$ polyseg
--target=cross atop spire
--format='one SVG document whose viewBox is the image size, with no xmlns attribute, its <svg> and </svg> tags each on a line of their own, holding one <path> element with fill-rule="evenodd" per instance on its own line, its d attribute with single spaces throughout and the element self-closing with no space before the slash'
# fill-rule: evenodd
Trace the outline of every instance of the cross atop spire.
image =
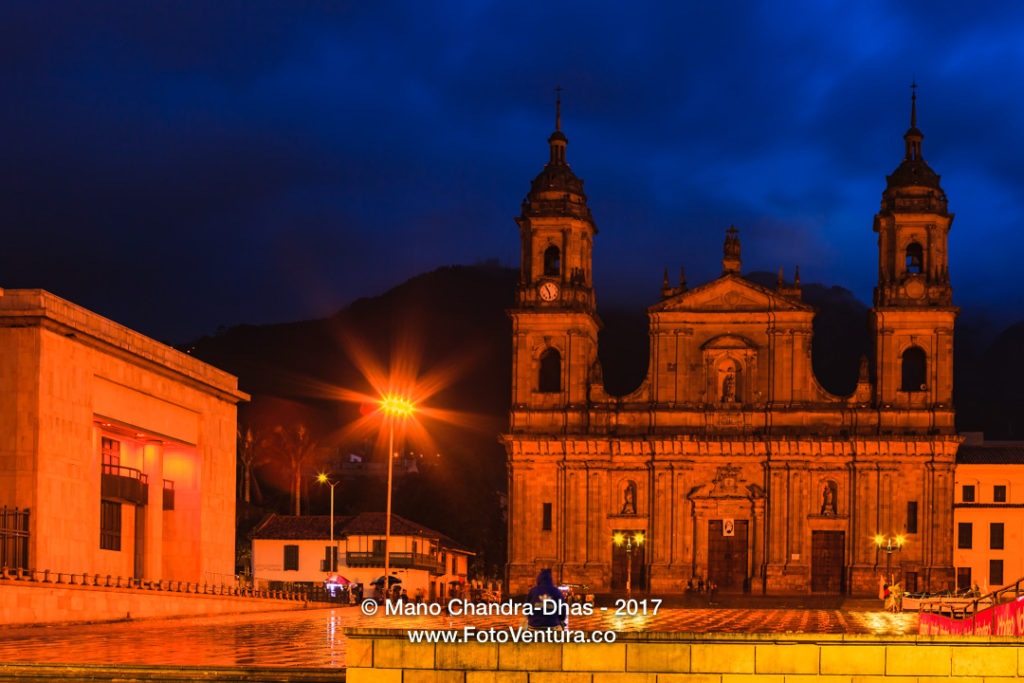
<svg viewBox="0 0 1024 683">
<path fill-rule="evenodd" d="M 561 127 L 560 106 L 560 94 L 563 89 L 560 85 L 554 89 L 556 93 L 556 123 L 555 130 L 559 132 Z"/>
<path fill-rule="evenodd" d="M 912 100 L 911 121 L 910 128 L 916 128 L 916 89 L 918 86 L 914 80 L 912 80 L 911 88 L 912 90 Z"/>
<path fill-rule="evenodd" d="M 911 86 L 912 92 L 911 123 L 910 127 L 904 136 L 905 144 L 905 159 L 912 161 L 923 161 L 921 150 L 921 144 L 924 136 L 916 126 L 916 88 L 919 86 L 913 80 Z"/>
</svg>

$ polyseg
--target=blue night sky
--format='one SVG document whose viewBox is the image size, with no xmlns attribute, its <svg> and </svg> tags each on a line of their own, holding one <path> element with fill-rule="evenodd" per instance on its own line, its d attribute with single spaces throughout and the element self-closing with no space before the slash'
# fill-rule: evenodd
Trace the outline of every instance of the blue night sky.
<svg viewBox="0 0 1024 683">
<path fill-rule="evenodd" d="M 622 3 L 124 2 L 4 2 L 0 7 L 0 287 L 42 287 L 158 338 L 179 341 L 231 324 L 281 321 L 326 315 L 358 297 L 376 295 L 416 274 L 444 265 L 494 259 L 518 267 L 518 229 L 512 219 L 547 155 L 546 139 L 554 125 L 553 87 L 561 84 L 569 163 L 583 180 L 600 231 L 594 248 L 598 304 L 639 307 L 656 302 L 663 269 L 685 265 L 691 286 L 719 275 L 723 231 L 733 222 L 741 233 L 745 271 L 800 267 L 803 281 L 845 285 L 868 304 L 877 271 L 873 218 L 886 179 L 902 158 L 912 79 L 916 78 L 924 157 L 940 175 L 956 218 L 949 242 L 956 302 L 973 315 L 991 315 L 1004 325 L 1024 317 L 1020 283 L 1024 196 L 1024 3 L 933 2 L 671 3 L 625 7 Z"/>
</svg>

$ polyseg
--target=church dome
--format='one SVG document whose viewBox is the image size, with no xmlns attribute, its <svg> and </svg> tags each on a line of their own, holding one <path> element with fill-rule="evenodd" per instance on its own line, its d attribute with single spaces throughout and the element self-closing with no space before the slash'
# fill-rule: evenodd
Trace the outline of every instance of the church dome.
<svg viewBox="0 0 1024 683">
<path fill-rule="evenodd" d="M 922 155 L 922 143 L 924 135 L 916 126 L 916 91 L 912 96 L 911 125 L 904 135 L 905 147 L 905 157 L 893 173 L 886 178 L 886 188 L 883 194 L 882 209 L 890 211 L 928 211 L 945 215 L 947 208 L 945 194 L 940 185 L 940 176 L 927 164 Z"/>
<path fill-rule="evenodd" d="M 593 219 L 587 204 L 587 198 L 583 190 L 583 181 L 574 174 L 565 159 L 565 155 L 568 139 L 560 129 L 560 107 L 556 119 L 556 129 L 548 138 L 550 149 L 550 159 L 543 169 L 531 182 L 531 189 L 522 202 L 522 217 L 574 217 L 593 223 Z"/>
</svg>

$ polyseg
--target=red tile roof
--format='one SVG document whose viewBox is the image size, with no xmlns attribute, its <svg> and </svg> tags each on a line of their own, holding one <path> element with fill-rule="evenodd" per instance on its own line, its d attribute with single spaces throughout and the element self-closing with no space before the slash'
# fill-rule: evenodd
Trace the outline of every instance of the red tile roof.
<svg viewBox="0 0 1024 683">
<path fill-rule="evenodd" d="M 330 516 L 286 516 L 271 514 L 262 521 L 250 534 L 251 539 L 308 540 L 328 540 L 330 536 Z M 385 535 L 385 513 L 365 512 L 354 515 L 334 517 L 334 537 L 338 539 L 355 535 Z M 442 547 L 470 554 L 474 554 L 464 546 L 445 535 L 392 513 L 391 522 L 391 534 L 397 536 L 419 536 L 435 540 Z"/>
</svg>

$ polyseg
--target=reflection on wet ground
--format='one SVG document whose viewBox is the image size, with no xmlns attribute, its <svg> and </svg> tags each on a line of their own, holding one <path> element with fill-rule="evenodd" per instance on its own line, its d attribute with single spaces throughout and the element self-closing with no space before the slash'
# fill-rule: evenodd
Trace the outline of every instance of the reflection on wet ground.
<svg viewBox="0 0 1024 683">
<path fill-rule="evenodd" d="M 0 662 L 87 664 L 126 664 L 194 666 L 344 667 L 346 640 L 340 629 L 347 626 L 442 629 L 472 625 L 478 628 L 521 626 L 521 617 L 452 617 L 364 616 L 356 606 L 331 609 L 98 624 L 0 628 Z M 706 607 L 660 609 L 657 615 L 616 616 L 612 609 L 585 617 L 571 617 L 570 628 L 586 630 L 755 633 L 765 632 L 916 634 L 918 622 L 916 613 L 893 614 L 871 609 L 827 609 Z"/>
</svg>

